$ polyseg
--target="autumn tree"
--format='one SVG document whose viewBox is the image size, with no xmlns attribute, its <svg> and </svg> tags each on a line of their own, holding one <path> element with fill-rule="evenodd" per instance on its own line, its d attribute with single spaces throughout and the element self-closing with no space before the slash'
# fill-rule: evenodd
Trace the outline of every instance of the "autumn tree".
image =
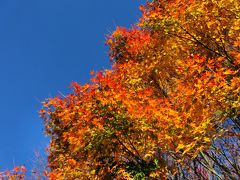
<svg viewBox="0 0 240 180">
<path fill-rule="evenodd" d="M 40 112 L 45 124 L 47 134 L 51 137 L 48 160 L 51 170 L 48 174 L 49 179 L 94 179 L 142 179 L 146 178 L 169 179 L 240 179 L 240 143 L 239 139 L 240 125 L 240 25 L 240 0 L 154 0 L 140 7 L 142 15 L 137 24 L 129 29 L 119 27 L 108 37 L 109 55 L 113 64 L 110 70 L 96 72 L 90 83 L 83 85 L 72 83 L 73 92 L 65 96 L 59 96 L 46 100 Z"/>
</svg>

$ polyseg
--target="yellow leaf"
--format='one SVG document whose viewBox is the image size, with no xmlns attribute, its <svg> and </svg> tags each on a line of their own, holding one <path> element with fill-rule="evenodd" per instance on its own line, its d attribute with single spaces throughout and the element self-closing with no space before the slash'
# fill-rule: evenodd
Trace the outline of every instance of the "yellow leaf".
<svg viewBox="0 0 240 180">
<path fill-rule="evenodd" d="M 214 21 L 211 21 L 206 23 L 208 28 L 210 28 L 214 23 Z"/>
<path fill-rule="evenodd" d="M 180 151 L 179 150 L 184 148 L 185 146 L 185 145 L 180 143 L 176 149 L 176 151 Z"/>
</svg>

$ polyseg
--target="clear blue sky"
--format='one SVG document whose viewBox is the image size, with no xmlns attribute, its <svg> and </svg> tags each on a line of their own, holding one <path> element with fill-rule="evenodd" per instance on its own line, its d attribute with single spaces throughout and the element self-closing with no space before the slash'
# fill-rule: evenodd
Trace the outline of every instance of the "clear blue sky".
<svg viewBox="0 0 240 180">
<path fill-rule="evenodd" d="M 14 164 L 19 165 L 24 164 L 29 168 L 34 155 L 35 150 L 43 151 L 49 141 L 44 135 L 42 122 L 38 115 L 38 111 L 41 107 L 41 101 L 48 97 L 56 95 L 58 91 L 66 94 L 69 90 L 68 87 L 72 81 L 76 81 L 82 84 L 88 81 L 90 77 L 90 70 L 98 70 L 110 67 L 109 60 L 107 54 L 108 49 L 104 44 L 106 34 L 114 30 L 117 25 L 128 27 L 135 22 L 140 16 L 138 6 L 146 1 L 144 0 L 102 0 L 104 1 L 96 0 L 87 1 L 79 0 L 0 0 L 0 84 L 0 123 L 0 171 L 12 168 Z"/>
</svg>

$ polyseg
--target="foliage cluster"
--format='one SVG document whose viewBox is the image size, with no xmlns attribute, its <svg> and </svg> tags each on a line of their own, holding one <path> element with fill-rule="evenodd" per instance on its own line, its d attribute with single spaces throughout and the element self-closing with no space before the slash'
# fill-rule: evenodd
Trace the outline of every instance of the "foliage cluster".
<svg viewBox="0 0 240 180">
<path fill-rule="evenodd" d="M 40 114 L 44 120 L 47 134 L 51 137 L 49 163 L 51 170 L 48 174 L 49 179 L 141 179 L 145 178 L 168 179 L 240 179 L 240 143 L 239 139 L 240 123 L 240 0 L 154 0 L 141 7 L 142 16 L 137 24 L 129 29 L 118 27 L 108 38 L 107 43 L 110 48 L 109 56 L 113 62 L 112 69 L 96 72 L 90 83 L 83 85 L 72 83 L 73 93 L 49 99 L 45 102 Z"/>
<path fill-rule="evenodd" d="M 0 172 L 0 179 L 3 180 L 23 180 L 25 179 L 27 170 L 26 170 L 25 166 L 17 166 L 15 167 L 11 170 L 7 170 L 3 172 Z"/>
</svg>

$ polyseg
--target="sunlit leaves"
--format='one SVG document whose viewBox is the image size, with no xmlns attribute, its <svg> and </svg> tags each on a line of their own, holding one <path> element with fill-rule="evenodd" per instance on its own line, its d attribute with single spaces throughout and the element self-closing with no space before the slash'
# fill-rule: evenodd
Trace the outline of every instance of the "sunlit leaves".
<svg viewBox="0 0 240 180">
<path fill-rule="evenodd" d="M 24 180 L 26 176 L 26 171 L 27 171 L 25 166 L 17 166 L 15 167 L 11 170 L 7 170 L 3 172 L 0 172 L 0 179 L 5 180 L 5 179 L 10 180 Z"/>
<path fill-rule="evenodd" d="M 51 179 L 63 177 L 71 179 L 80 177 L 93 178 L 105 178 L 112 177 L 122 179 L 150 177 L 166 179 L 180 172 L 179 167 L 186 168 L 196 158 L 200 157 L 206 160 L 205 156 L 202 152 L 206 151 L 213 145 L 215 140 L 221 138 L 236 136 L 229 128 L 224 128 L 223 123 L 229 118 L 235 119 L 235 123 L 239 121 L 240 72 L 239 33 L 239 2 L 235 0 L 218 1 L 208 0 L 204 1 L 196 0 L 173 1 L 165 0 L 155 0 L 140 7 L 143 14 L 136 26 L 129 29 L 118 27 L 108 38 L 107 43 L 110 48 L 110 58 L 113 62 L 112 70 L 96 72 L 90 83 L 83 85 L 72 83 L 73 92 L 65 97 L 60 96 L 47 100 L 44 104 L 41 114 L 45 122 L 46 130 L 51 137 L 49 164 L 53 171 L 48 175 Z M 205 171 L 200 169 L 199 173 L 203 178 Z M 207 169 L 219 176 L 214 169 Z M 199 163 L 206 168 L 208 163 L 203 164 Z M 195 168 L 194 173 L 199 172 Z"/>
</svg>

